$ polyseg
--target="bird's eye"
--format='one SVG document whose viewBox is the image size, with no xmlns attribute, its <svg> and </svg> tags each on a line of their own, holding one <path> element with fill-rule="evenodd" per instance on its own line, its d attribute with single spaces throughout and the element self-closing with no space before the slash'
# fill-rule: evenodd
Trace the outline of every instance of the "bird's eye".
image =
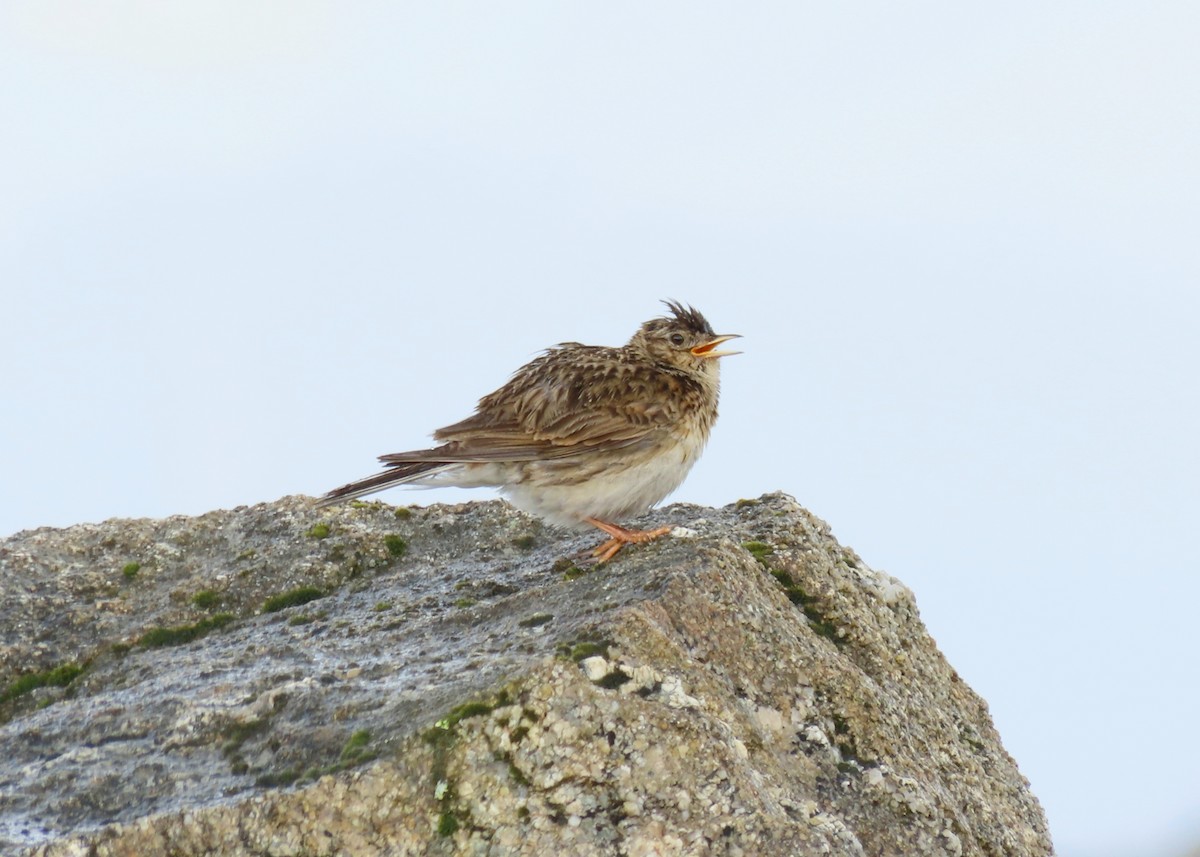
<svg viewBox="0 0 1200 857">
<path fill-rule="evenodd" d="M 669 337 L 670 341 L 673 345 L 680 346 L 684 344 L 685 338 L 683 334 L 676 332 Z"/>
</svg>

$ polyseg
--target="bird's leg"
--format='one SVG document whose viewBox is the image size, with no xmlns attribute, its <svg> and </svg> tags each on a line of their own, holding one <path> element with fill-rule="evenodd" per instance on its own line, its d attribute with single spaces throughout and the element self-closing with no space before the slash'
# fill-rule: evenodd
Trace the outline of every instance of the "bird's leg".
<svg viewBox="0 0 1200 857">
<path fill-rule="evenodd" d="M 584 521 L 600 529 L 611 537 L 592 551 L 592 555 L 596 557 L 599 562 L 606 562 L 613 558 L 620 549 L 626 544 L 634 544 L 646 542 L 670 533 L 673 528 L 669 526 L 665 526 L 651 530 L 632 530 L 587 516 Z"/>
</svg>

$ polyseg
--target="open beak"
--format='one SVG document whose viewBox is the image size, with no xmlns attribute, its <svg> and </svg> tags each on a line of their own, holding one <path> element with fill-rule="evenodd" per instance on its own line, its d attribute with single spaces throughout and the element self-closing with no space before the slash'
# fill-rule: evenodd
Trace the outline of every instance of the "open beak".
<svg viewBox="0 0 1200 857">
<path fill-rule="evenodd" d="M 697 357 L 706 358 L 716 358 L 743 353 L 739 351 L 730 351 L 714 350 L 718 345 L 732 339 L 740 338 L 740 335 L 721 335 L 706 343 L 694 347 L 690 349 L 691 353 Z"/>
</svg>

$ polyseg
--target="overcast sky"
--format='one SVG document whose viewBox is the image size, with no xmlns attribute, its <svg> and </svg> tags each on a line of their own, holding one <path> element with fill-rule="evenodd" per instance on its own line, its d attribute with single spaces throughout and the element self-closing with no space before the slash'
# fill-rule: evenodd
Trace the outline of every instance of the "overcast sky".
<svg viewBox="0 0 1200 857">
<path fill-rule="evenodd" d="M 705 456 L 674 499 L 717 505 L 779 489 L 792 494 L 869 562 L 908 583 L 941 650 L 989 706 L 1003 739 L 1045 807 L 1061 857 L 1167 856 L 1200 839 L 1200 624 L 1197 620 L 1200 402 L 1200 7 L 1193 3 L 550 4 L 11 3 L 0 6 L 0 353 L 6 404 L 0 424 L 0 533 L 118 517 L 188 514 L 325 490 L 373 471 L 377 454 L 419 447 L 542 348 L 563 340 L 619 345 L 670 296 L 697 305 L 720 332 L 742 333 L 745 354 L 725 361 L 722 415 Z M 484 500 L 488 492 L 395 492 L 390 502 Z"/>
</svg>

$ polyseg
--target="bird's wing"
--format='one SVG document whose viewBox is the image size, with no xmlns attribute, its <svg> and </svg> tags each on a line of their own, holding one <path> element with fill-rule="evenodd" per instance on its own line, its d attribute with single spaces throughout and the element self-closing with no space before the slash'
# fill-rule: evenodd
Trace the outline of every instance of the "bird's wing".
<svg viewBox="0 0 1200 857">
<path fill-rule="evenodd" d="M 641 367 L 611 362 L 612 350 L 569 345 L 549 352 L 515 375 L 505 386 L 481 400 L 476 413 L 464 421 L 439 429 L 433 436 L 443 444 L 435 449 L 382 456 L 381 461 L 392 464 L 412 461 L 513 461 L 564 458 L 587 451 L 614 450 L 650 443 L 671 426 L 673 410 L 662 397 L 671 395 L 677 382 Z M 598 374 L 583 352 L 599 360 L 607 359 L 614 372 Z M 630 389 L 642 389 L 643 396 L 629 396 Z"/>
<path fill-rule="evenodd" d="M 579 449 L 530 440 L 526 435 L 514 433 L 510 434 L 496 429 L 476 434 L 469 438 L 457 439 L 430 449 L 388 454 L 379 457 L 380 461 L 390 466 L 419 462 L 440 463 L 461 463 L 499 461 L 529 461 L 565 457 L 576 454 Z"/>
</svg>

